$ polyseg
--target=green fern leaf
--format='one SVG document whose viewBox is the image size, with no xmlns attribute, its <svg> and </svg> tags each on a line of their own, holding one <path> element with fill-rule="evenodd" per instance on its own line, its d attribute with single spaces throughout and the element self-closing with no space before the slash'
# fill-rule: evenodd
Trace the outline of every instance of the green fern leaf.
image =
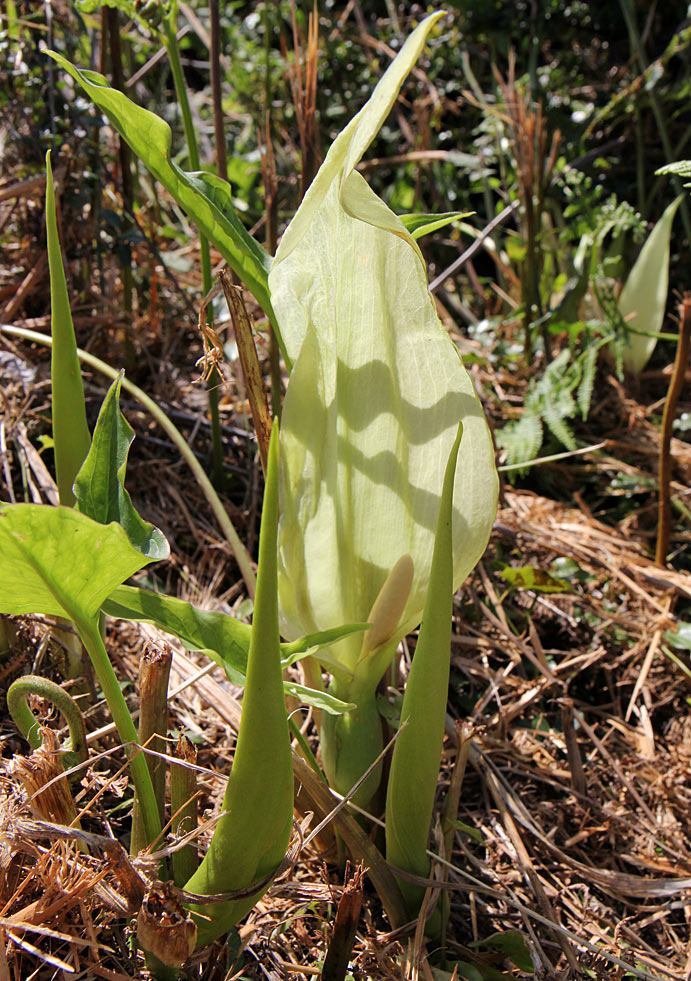
<svg viewBox="0 0 691 981">
<path fill-rule="evenodd" d="M 691 160 L 686 160 L 666 165 L 656 171 L 656 175 L 676 175 L 683 178 L 691 179 Z M 691 186 L 690 184 L 686 184 L 687 187 Z"/>
<path fill-rule="evenodd" d="M 509 423 L 496 433 L 497 446 L 505 451 L 507 464 L 518 464 L 534 459 L 541 447 L 543 438 L 543 430 L 539 415 L 535 407 L 531 406 L 526 402 L 524 413 L 520 419 Z"/>
<path fill-rule="evenodd" d="M 583 421 L 587 419 L 590 409 L 594 385 L 599 347 L 592 343 L 586 350 L 582 358 L 582 371 L 581 380 L 577 392 L 577 401 Z"/>
</svg>

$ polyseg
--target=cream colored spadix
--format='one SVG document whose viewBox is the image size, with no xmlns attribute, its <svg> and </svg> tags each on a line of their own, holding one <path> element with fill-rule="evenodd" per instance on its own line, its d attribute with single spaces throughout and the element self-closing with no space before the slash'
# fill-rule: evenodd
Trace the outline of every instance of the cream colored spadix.
<svg viewBox="0 0 691 981">
<path fill-rule="evenodd" d="M 334 687 L 359 704 L 375 688 L 400 639 L 420 622 L 428 585 L 444 470 L 461 420 L 463 437 L 455 475 L 453 506 L 453 586 L 458 587 L 485 549 L 496 509 L 497 483 L 493 448 L 483 412 L 457 350 L 440 323 L 429 291 L 424 263 L 417 244 L 399 220 L 355 169 L 392 107 L 439 14 L 434 14 L 418 25 L 380 81 L 368 103 L 334 141 L 321 168 L 283 238 L 269 274 L 271 298 L 288 355 L 293 365 L 282 416 L 279 548 L 279 592 L 284 632 L 288 638 L 349 622 L 364 622 L 401 555 L 411 557 L 411 585 L 388 645 L 360 661 L 361 638 L 348 638 L 329 651 Z M 345 751 L 351 712 L 339 722 L 325 753 Z"/>
<path fill-rule="evenodd" d="M 406 554 L 399 559 L 392 569 L 373 605 L 367 620 L 371 625 L 364 637 L 361 658 L 371 651 L 390 641 L 400 623 L 412 586 L 414 566 L 411 556 Z"/>
</svg>

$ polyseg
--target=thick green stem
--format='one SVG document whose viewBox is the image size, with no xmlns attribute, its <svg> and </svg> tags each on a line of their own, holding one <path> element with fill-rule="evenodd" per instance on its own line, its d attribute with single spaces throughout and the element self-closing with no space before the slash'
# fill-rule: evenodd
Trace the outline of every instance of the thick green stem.
<svg viewBox="0 0 691 981">
<path fill-rule="evenodd" d="M 97 621 L 93 624 L 81 621 L 75 624 L 90 658 L 114 723 L 123 744 L 130 744 L 126 750 L 130 756 L 130 766 L 136 794 L 140 802 L 147 845 L 160 835 L 161 829 L 157 803 L 151 778 L 144 754 L 137 748 L 139 743 L 137 732 L 100 634 Z"/>
<path fill-rule="evenodd" d="M 149 412 L 170 438 L 191 469 L 229 544 L 237 562 L 250 597 L 254 596 L 256 582 L 251 560 L 230 519 L 214 487 L 185 439 L 159 406 L 137 386 L 126 378 L 122 379 L 122 387 L 137 399 Z M 13 336 L 17 336 L 39 344 L 52 345 L 52 338 L 47 335 L 27 329 L 2 324 L 0 330 Z M 121 376 L 119 372 L 98 358 L 80 349 L 76 349 L 79 359 L 114 380 Z"/>
<path fill-rule="evenodd" d="M 340 698 L 356 704 L 357 708 L 338 716 L 323 712 L 320 738 L 324 770 L 330 786 L 343 795 L 347 794 L 379 756 L 383 747 L 382 719 L 376 706 L 376 683 L 360 691 L 355 683 L 344 690 L 332 686 L 331 693 Z M 367 807 L 381 783 L 382 767 L 380 763 L 352 796 L 352 801 L 362 807 Z"/>
</svg>

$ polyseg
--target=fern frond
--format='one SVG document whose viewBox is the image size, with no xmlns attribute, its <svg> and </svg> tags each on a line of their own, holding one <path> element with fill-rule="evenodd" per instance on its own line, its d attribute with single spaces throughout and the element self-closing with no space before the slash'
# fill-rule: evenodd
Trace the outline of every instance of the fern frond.
<svg viewBox="0 0 691 981">
<path fill-rule="evenodd" d="M 691 160 L 686 160 L 668 164 L 666 165 L 656 171 L 656 175 L 675 175 L 683 178 L 687 178 L 691 179 Z M 688 188 L 691 184 L 686 184 Z"/>
<path fill-rule="evenodd" d="M 540 418 L 535 408 L 526 403 L 524 413 L 520 419 L 509 423 L 495 434 L 497 445 L 506 452 L 506 463 L 511 464 L 518 464 L 535 458 L 540 449 L 543 439 L 543 431 Z"/>
<path fill-rule="evenodd" d="M 587 419 L 590 409 L 597 365 L 597 359 L 600 347 L 594 344 L 590 344 L 582 356 L 581 362 L 581 379 L 577 391 L 577 399 L 578 407 L 581 413 L 581 417 L 584 422 Z"/>
</svg>

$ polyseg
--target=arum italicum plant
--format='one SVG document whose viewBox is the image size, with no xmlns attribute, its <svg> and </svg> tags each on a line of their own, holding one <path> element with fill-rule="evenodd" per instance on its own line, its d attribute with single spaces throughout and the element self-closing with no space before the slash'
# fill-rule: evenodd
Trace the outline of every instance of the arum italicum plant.
<svg viewBox="0 0 691 981">
<path fill-rule="evenodd" d="M 209 175 L 185 174 L 171 162 L 169 130 L 162 120 L 137 107 L 93 73 L 79 71 L 58 55 L 53 55 L 100 106 L 154 174 L 193 217 L 255 295 L 275 326 L 290 375 L 280 433 L 278 555 L 267 561 L 263 528 L 259 574 L 274 561 L 284 637 L 289 641 L 317 633 L 331 645 L 314 651 L 307 661 L 313 687 L 320 684 L 322 667 L 330 677 L 322 711 L 321 750 L 326 777 L 335 789 L 346 794 L 374 763 L 384 744 L 376 691 L 403 637 L 423 621 L 403 704 L 403 729 L 395 745 L 386 809 L 388 858 L 396 866 L 423 876 L 429 867 L 425 853 L 441 752 L 448 683 L 452 595 L 484 552 L 494 518 L 498 487 L 492 442 L 479 401 L 455 347 L 439 321 L 428 289 L 425 264 L 412 232 L 369 187 L 355 168 L 380 128 L 440 14 L 433 14 L 419 25 L 382 78 L 367 104 L 337 137 L 272 260 L 246 232 L 234 213 L 228 186 Z M 243 720 L 230 784 L 242 789 L 244 804 L 234 795 L 203 864 L 187 885 L 190 891 L 207 895 L 247 888 L 279 862 L 288 827 L 282 806 L 280 831 L 265 821 L 272 847 L 259 832 L 267 779 L 264 764 L 282 773 L 283 721 L 262 748 L 259 726 L 266 723 L 268 700 L 277 721 L 278 689 L 265 693 L 262 679 L 248 669 Z M 230 637 L 230 626 L 175 600 L 120 586 L 103 606 L 109 613 L 157 623 L 195 647 L 225 656 L 220 637 Z M 198 921 L 202 943 L 231 926 L 252 904 L 244 899 L 221 908 L 210 903 Z M 261 602 L 258 582 L 252 636 L 273 651 L 278 641 L 270 602 Z M 355 794 L 360 804 L 369 803 L 382 777 L 376 768 Z M 411 914 L 420 894 L 403 885 Z M 275 488 L 270 465 L 265 516 Z M 342 625 L 371 624 L 366 634 Z"/>
<path fill-rule="evenodd" d="M 323 716 L 321 731 L 322 758 L 329 783 L 342 793 L 349 792 L 382 750 L 382 727 L 377 705 L 377 688 L 402 638 L 419 624 L 430 586 L 435 535 L 445 469 L 462 422 L 463 433 L 453 479 L 452 519 L 440 530 L 450 553 L 451 571 L 446 588 L 430 596 L 425 620 L 442 620 L 446 631 L 446 684 L 439 678 L 445 704 L 448 681 L 450 598 L 485 550 L 495 513 L 498 487 L 492 442 L 482 409 L 457 351 L 439 321 L 428 289 L 424 260 L 413 237 L 355 169 L 388 114 L 429 33 L 441 14 L 433 14 L 420 24 L 382 78 L 367 104 L 336 139 L 280 244 L 268 278 L 271 298 L 285 348 L 293 364 L 282 416 L 279 545 L 279 595 L 285 635 L 295 636 L 345 623 L 368 621 L 372 625 L 364 637 L 352 635 L 317 657 L 331 676 L 330 691 L 357 708 L 339 716 Z M 412 747 L 407 767 L 411 786 L 422 780 L 425 764 Z M 362 805 L 369 801 L 381 778 L 376 769 L 354 796 Z M 439 734 L 434 769 L 436 779 L 442 746 Z M 426 685 L 424 663 L 418 684 Z"/>
</svg>

